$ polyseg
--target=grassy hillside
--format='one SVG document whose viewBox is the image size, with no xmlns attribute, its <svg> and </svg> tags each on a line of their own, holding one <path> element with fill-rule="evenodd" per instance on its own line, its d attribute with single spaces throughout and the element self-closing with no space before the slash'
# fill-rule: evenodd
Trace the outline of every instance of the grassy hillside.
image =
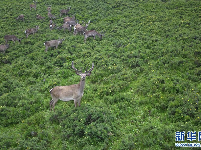
<svg viewBox="0 0 201 150">
<path fill-rule="evenodd" d="M 200 103 L 201 81 L 201 4 L 200 0 L 86 0 L 73 1 L 59 0 L 37 0 L 37 9 L 30 10 L 29 5 L 33 2 L 29 0 L 6 0 L 0 3 L 0 43 L 5 44 L 4 35 L 11 34 L 23 39 L 21 43 L 9 41 L 10 46 L 4 54 L 0 52 L 0 141 L 1 149 L 49 149 L 83 149 L 87 150 L 108 149 L 116 150 L 133 149 L 175 149 L 175 131 L 200 131 L 201 117 Z M 71 67 L 72 60 L 78 69 L 89 69 L 93 61 L 95 66 L 90 77 L 86 77 L 86 85 L 80 107 L 74 108 L 74 101 L 65 102 L 59 101 L 55 107 L 55 112 L 48 111 L 51 98 L 49 90 L 58 85 L 69 85 L 77 83 L 81 80 Z M 52 8 L 52 13 L 58 18 L 53 20 L 56 25 L 61 26 L 65 16 L 59 17 L 60 10 L 72 6 L 68 16 L 74 15 L 80 23 L 91 21 L 87 30 L 94 29 L 104 34 L 103 40 L 90 38 L 84 43 L 84 35 L 73 35 L 73 31 L 65 31 L 56 29 L 50 30 L 47 9 L 50 4 Z M 58 49 L 50 48 L 47 53 L 43 44 L 46 41 L 61 38 L 65 39 Z M 38 32 L 26 38 L 24 31 L 35 26 L 40 25 Z M 21 14 L 25 14 L 25 21 L 16 21 L 16 17 Z M 46 17 L 44 21 L 36 20 L 36 14 Z"/>
</svg>

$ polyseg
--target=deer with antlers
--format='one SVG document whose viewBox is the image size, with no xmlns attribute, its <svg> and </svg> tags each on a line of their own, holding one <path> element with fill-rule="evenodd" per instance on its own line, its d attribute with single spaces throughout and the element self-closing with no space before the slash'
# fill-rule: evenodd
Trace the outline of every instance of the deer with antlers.
<svg viewBox="0 0 201 150">
<path fill-rule="evenodd" d="M 81 78 L 80 82 L 77 84 L 75 84 L 67 86 L 57 86 L 50 90 L 51 95 L 52 99 L 50 102 L 50 112 L 53 108 L 54 111 L 54 107 L 58 100 L 67 101 L 74 100 L 74 103 L 75 107 L 80 106 L 81 99 L 84 93 L 85 81 L 86 76 L 90 76 L 92 71 L 94 67 L 94 63 L 92 63 L 92 68 L 90 68 L 88 72 L 87 69 L 83 74 L 81 70 L 80 71 L 74 67 L 74 64 L 72 60 L 72 68 L 75 70 L 76 74 L 80 76 Z"/>
<path fill-rule="evenodd" d="M 87 29 L 88 26 L 90 22 L 90 19 L 89 21 L 85 26 L 79 25 L 81 24 L 76 24 L 74 27 L 74 35 L 77 35 L 77 33 L 84 33 Z"/>
</svg>

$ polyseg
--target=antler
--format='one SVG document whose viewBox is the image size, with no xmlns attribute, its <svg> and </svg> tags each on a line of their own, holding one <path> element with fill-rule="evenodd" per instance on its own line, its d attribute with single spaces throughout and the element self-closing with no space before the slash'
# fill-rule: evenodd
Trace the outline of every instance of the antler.
<svg viewBox="0 0 201 150">
<path fill-rule="evenodd" d="M 83 74 L 82 73 L 81 69 L 80 71 L 74 67 L 74 64 L 72 60 L 72 67 L 76 72 L 77 75 Z M 91 72 L 92 71 L 94 67 L 94 63 L 92 63 L 92 69 L 91 67 L 89 71 L 86 70 L 85 73 L 87 76 L 90 76 Z"/>
<path fill-rule="evenodd" d="M 87 76 L 90 76 L 91 72 L 92 71 L 94 67 L 94 63 L 92 63 L 92 69 L 91 67 L 89 71 L 86 70 L 85 72 Z"/>
<path fill-rule="evenodd" d="M 72 60 L 72 67 L 76 72 L 77 75 L 80 75 L 81 71 L 80 71 L 74 67 L 74 64 Z"/>
</svg>

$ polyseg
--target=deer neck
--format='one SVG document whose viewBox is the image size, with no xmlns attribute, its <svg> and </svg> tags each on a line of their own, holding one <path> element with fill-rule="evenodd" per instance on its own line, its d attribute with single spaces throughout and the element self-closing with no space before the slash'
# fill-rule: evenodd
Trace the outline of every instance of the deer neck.
<svg viewBox="0 0 201 150">
<path fill-rule="evenodd" d="M 85 85 L 85 78 L 84 80 L 82 79 L 81 79 L 79 84 L 80 88 L 80 92 L 83 93 Z"/>
</svg>

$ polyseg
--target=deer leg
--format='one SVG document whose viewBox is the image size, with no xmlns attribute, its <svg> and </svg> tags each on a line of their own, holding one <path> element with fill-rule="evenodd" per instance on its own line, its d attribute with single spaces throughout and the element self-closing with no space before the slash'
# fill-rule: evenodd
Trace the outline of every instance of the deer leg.
<svg viewBox="0 0 201 150">
<path fill-rule="evenodd" d="M 77 100 L 74 100 L 74 104 L 76 108 L 77 106 Z"/>
<path fill-rule="evenodd" d="M 54 103 L 53 98 L 50 102 L 50 111 L 52 111 L 53 101 Z"/>
<path fill-rule="evenodd" d="M 53 111 L 55 111 L 54 109 L 56 102 L 57 104 L 58 99 L 53 100 L 55 99 L 51 100 L 53 101 L 52 105 Z"/>
<path fill-rule="evenodd" d="M 78 105 L 80 108 L 81 97 L 78 101 Z"/>
</svg>

